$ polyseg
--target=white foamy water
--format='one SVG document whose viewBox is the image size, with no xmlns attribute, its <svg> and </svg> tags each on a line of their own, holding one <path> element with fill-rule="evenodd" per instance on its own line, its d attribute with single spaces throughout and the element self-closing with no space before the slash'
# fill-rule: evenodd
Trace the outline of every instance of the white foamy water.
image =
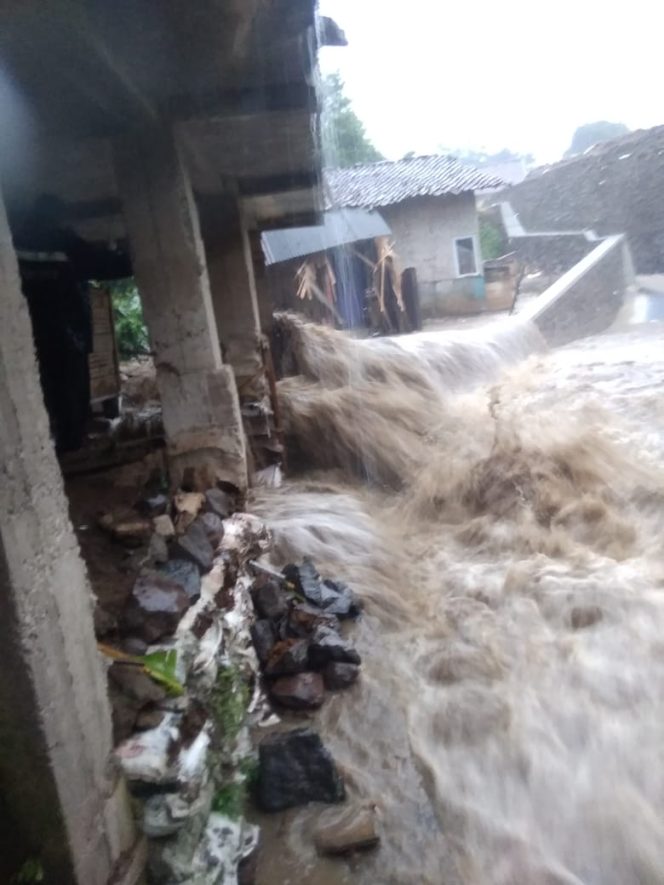
<svg viewBox="0 0 664 885">
<path fill-rule="evenodd" d="M 651 885 L 664 882 L 664 491 L 664 334 L 660 326 L 596 337 L 547 354 L 535 331 L 515 323 L 503 330 L 460 335 L 413 336 L 403 344 L 387 341 L 358 342 L 316 327 L 293 326 L 292 347 L 303 376 L 280 384 L 284 415 L 302 474 L 279 490 L 261 494 L 254 507 L 269 521 L 277 540 L 276 564 L 310 554 L 323 573 L 347 579 L 367 601 L 366 614 L 350 630 L 364 661 L 361 683 L 329 700 L 315 721 L 344 771 L 351 795 L 377 804 L 384 839 L 379 851 L 348 861 L 318 859 L 309 836 L 319 810 L 308 807 L 268 821 L 259 883 L 422 885 Z"/>
</svg>

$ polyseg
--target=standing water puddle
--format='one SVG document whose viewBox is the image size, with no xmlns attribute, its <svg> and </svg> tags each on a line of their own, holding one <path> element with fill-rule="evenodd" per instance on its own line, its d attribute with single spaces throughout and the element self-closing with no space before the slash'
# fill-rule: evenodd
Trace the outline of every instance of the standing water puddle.
<svg viewBox="0 0 664 885">
<path fill-rule="evenodd" d="M 534 330 L 515 324 L 462 337 L 444 334 L 406 339 L 410 353 L 392 341 L 353 341 L 319 327 L 294 325 L 293 345 L 305 377 L 285 379 L 279 391 L 292 442 L 310 463 L 305 474 L 276 491 L 262 493 L 254 507 L 272 526 L 282 561 L 310 554 L 322 571 L 348 581 L 367 601 L 366 611 L 352 634 L 364 662 L 360 684 L 328 701 L 315 722 L 344 772 L 350 794 L 377 805 L 383 838 L 378 851 L 346 861 L 318 859 L 309 834 L 319 811 L 311 806 L 267 821 L 259 883 L 422 885 L 652 885 L 664 882 L 664 551 L 660 534 L 664 515 L 664 330 L 658 325 L 597 337 L 545 354 Z"/>
</svg>

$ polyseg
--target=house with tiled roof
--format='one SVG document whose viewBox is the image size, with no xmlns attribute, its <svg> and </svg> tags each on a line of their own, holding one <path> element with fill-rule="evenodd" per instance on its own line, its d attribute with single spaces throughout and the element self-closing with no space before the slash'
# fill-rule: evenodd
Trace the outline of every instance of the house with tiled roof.
<svg viewBox="0 0 664 885">
<path fill-rule="evenodd" d="M 354 209 L 377 210 L 390 229 L 396 255 L 401 269 L 415 268 L 421 307 L 424 317 L 485 309 L 486 303 L 475 192 L 493 189 L 504 184 L 497 177 L 465 165 L 448 156 L 434 155 L 355 165 L 347 168 L 329 169 L 324 174 L 327 205 L 329 209 Z"/>
</svg>

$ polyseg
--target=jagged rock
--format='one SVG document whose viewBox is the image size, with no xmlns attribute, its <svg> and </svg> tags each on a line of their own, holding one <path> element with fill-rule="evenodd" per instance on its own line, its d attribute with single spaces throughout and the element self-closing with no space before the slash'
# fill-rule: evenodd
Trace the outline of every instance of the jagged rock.
<svg viewBox="0 0 664 885">
<path fill-rule="evenodd" d="M 198 567 L 192 562 L 185 559 L 172 559 L 160 566 L 159 572 L 163 574 L 170 580 L 180 585 L 187 595 L 190 601 L 192 602 L 199 598 L 201 590 L 201 577 Z"/>
<path fill-rule="evenodd" d="M 252 596 L 255 607 L 260 616 L 271 621 L 278 621 L 287 614 L 289 607 L 289 598 L 287 594 L 276 581 L 268 579 L 261 585 L 255 586 L 252 592 Z"/>
<path fill-rule="evenodd" d="M 223 520 L 216 514 L 211 512 L 207 512 L 200 515 L 197 520 L 201 523 L 212 546 L 215 550 L 223 538 L 224 530 Z"/>
<path fill-rule="evenodd" d="M 309 654 L 310 663 L 313 668 L 319 669 L 331 662 L 344 662 L 359 665 L 362 659 L 350 643 L 334 631 L 324 627 L 319 627 L 315 631 L 311 639 Z"/>
<path fill-rule="evenodd" d="M 109 678 L 127 695 L 142 704 L 162 701 L 166 696 L 166 691 L 147 675 L 139 665 L 122 663 L 115 661 L 109 669 Z"/>
<path fill-rule="evenodd" d="M 195 521 L 187 530 L 184 535 L 177 537 L 171 545 L 171 552 L 174 558 L 180 558 L 192 561 L 197 565 L 201 572 L 208 572 L 213 565 L 214 551 L 203 526 L 199 521 Z"/>
<path fill-rule="evenodd" d="M 95 606 L 93 614 L 94 630 L 96 637 L 102 637 L 117 631 L 118 626 L 117 619 L 107 611 L 100 607 L 98 603 Z"/>
<path fill-rule="evenodd" d="M 186 593 L 178 583 L 156 573 L 141 576 L 136 580 L 124 613 L 124 622 L 128 631 L 138 635 L 150 645 L 162 637 L 173 633 L 186 610 L 190 606 L 190 601 Z"/>
<path fill-rule="evenodd" d="M 333 856 L 341 855 L 360 850 L 366 850 L 376 847 L 380 840 L 377 828 L 375 812 L 369 808 L 356 806 L 333 812 L 325 812 L 314 832 L 314 841 L 319 854 Z"/>
<path fill-rule="evenodd" d="M 263 740 L 259 747 L 259 769 L 256 791 L 256 799 L 261 809 L 268 812 L 280 811 L 312 801 L 331 803 L 342 802 L 345 797 L 345 789 L 330 753 L 323 745 L 319 735 L 306 727 L 283 733 L 273 734 Z"/>
<path fill-rule="evenodd" d="M 320 577 L 311 559 L 306 556 L 301 565 L 289 564 L 285 566 L 282 572 L 286 580 L 293 584 L 295 590 L 309 601 L 315 605 L 320 606 L 322 597 L 323 587 Z"/>
<path fill-rule="evenodd" d="M 166 712 L 155 707 L 149 706 L 140 711 L 136 719 L 136 728 L 142 731 L 152 729 L 158 727 L 163 720 Z"/>
<path fill-rule="evenodd" d="M 312 672 L 301 672 L 295 675 L 279 677 L 270 687 L 270 693 L 272 698 L 285 707 L 298 710 L 315 709 L 321 706 L 324 700 L 324 683 L 320 674 Z"/>
<path fill-rule="evenodd" d="M 326 612 L 336 615 L 340 618 L 358 617 L 362 609 L 362 604 L 360 599 L 351 589 L 348 585 L 342 582 L 327 579 L 323 581 L 323 586 L 328 592 L 324 598 L 322 606 Z"/>
<path fill-rule="evenodd" d="M 205 493 L 205 509 L 223 520 L 229 517 L 233 512 L 235 503 L 233 496 L 220 489 L 212 488 Z"/>
<path fill-rule="evenodd" d="M 303 639 L 287 639 L 276 644 L 272 649 L 264 671 L 266 676 L 278 676 L 295 674 L 305 671 L 308 665 L 308 655 L 309 649 L 308 642 Z"/>
<path fill-rule="evenodd" d="M 172 538 L 175 534 L 175 529 L 171 517 L 167 514 L 157 516 L 153 520 L 154 531 L 159 535 L 165 538 Z"/>
<path fill-rule="evenodd" d="M 327 664 L 322 671 L 325 687 L 329 690 L 337 690 L 346 688 L 356 682 L 359 675 L 360 669 L 358 665 L 345 662 L 333 662 Z"/>
<path fill-rule="evenodd" d="M 328 627 L 329 629 L 336 630 L 340 627 L 336 616 L 324 612 L 308 603 L 299 603 L 292 606 L 289 614 L 287 626 L 288 634 L 297 638 L 307 638 L 314 632 L 317 627 Z"/>
<path fill-rule="evenodd" d="M 263 666 L 267 661 L 271 651 L 276 642 L 276 638 L 274 630 L 270 621 L 266 619 L 259 619 L 251 626 L 251 636 L 259 661 Z"/>
<path fill-rule="evenodd" d="M 148 555 L 151 560 L 156 563 L 164 563 L 168 561 L 169 555 L 168 546 L 165 538 L 155 532 L 152 534 L 148 548 Z"/>
<path fill-rule="evenodd" d="M 152 518 L 161 516 L 168 513 L 169 507 L 169 500 L 167 496 L 161 493 L 157 493 L 146 497 L 139 501 L 136 508 L 141 514 Z"/>
<path fill-rule="evenodd" d="M 574 630 L 585 629 L 593 625 L 602 619 L 603 614 L 600 607 L 593 605 L 588 605 L 584 606 L 577 606 L 572 609 L 570 617 L 571 625 Z"/>
</svg>

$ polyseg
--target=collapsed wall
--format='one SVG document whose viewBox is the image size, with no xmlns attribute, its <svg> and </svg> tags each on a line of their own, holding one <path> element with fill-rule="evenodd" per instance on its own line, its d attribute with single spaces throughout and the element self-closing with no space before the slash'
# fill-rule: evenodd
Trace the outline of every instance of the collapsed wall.
<svg viewBox="0 0 664 885">
<path fill-rule="evenodd" d="M 664 272 L 664 215 L 661 210 L 664 200 L 664 125 L 647 130 L 641 130 L 596 146 L 587 153 L 532 172 L 525 181 L 508 189 L 503 195 L 511 204 L 524 228 L 530 231 L 568 231 L 592 229 L 601 236 L 626 232 L 631 247 L 637 272 L 645 274 Z"/>
</svg>

